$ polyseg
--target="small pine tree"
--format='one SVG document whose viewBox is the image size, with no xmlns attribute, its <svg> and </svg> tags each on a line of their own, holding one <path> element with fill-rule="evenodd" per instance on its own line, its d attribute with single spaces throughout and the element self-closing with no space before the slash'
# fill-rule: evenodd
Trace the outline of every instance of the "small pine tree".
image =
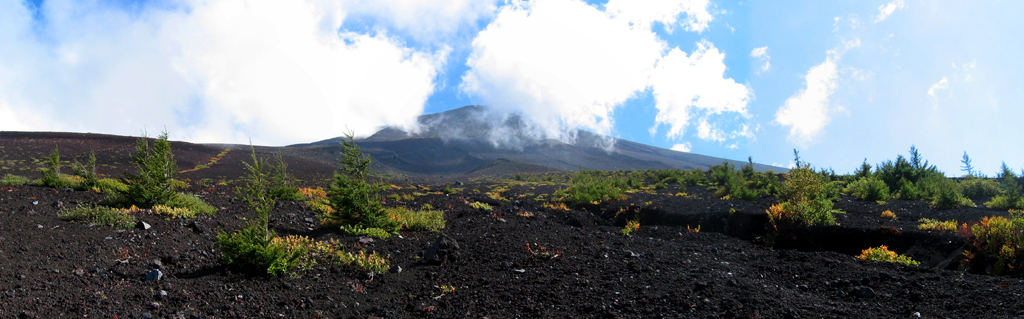
<svg viewBox="0 0 1024 319">
<path fill-rule="evenodd" d="M 59 149 L 56 145 L 55 148 L 44 160 L 46 166 L 42 170 L 42 179 L 43 185 L 59 188 L 64 186 L 62 182 L 60 170 L 61 166 Z"/>
<path fill-rule="evenodd" d="M 83 180 L 79 187 L 85 189 L 89 189 L 97 185 L 99 179 L 96 170 L 96 159 L 95 152 L 90 152 L 87 162 L 84 165 L 79 163 L 76 159 L 72 166 L 75 175 L 83 178 Z"/>
<path fill-rule="evenodd" d="M 167 132 L 162 132 L 154 142 L 152 149 L 145 134 L 136 141 L 136 154 L 131 157 L 135 163 L 138 174 L 133 174 L 126 172 L 122 181 L 128 186 L 128 190 L 123 195 L 128 204 L 146 208 L 165 203 L 175 194 L 172 188 L 171 181 L 177 172 L 177 166 L 173 156 Z"/>
<path fill-rule="evenodd" d="M 343 225 L 356 225 L 367 228 L 378 228 L 390 231 L 397 230 L 398 224 L 388 220 L 387 215 L 382 205 L 380 195 L 381 185 L 367 181 L 371 159 L 360 151 L 359 147 L 355 144 L 353 133 L 347 133 L 342 143 L 342 158 L 340 162 L 341 166 L 333 177 L 333 181 L 328 192 L 328 198 L 334 212 L 322 215 L 321 218 L 325 223 Z"/>
<path fill-rule="evenodd" d="M 270 211 L 273 207 L 275 201 L 270 192 L 271 183 L 265 171 L 267 165 L 265 159 L 256 157 L 255 149 L 251 145 L 253 164 L 242 162 L 248 172 L 244 179 L 244 187 L 240 187 L 236 190 L 241 196 L 242 200 L 256 211 L 258 218 L 256 223 L 263 231 L 269 240 L 270 234 L 268 224 Z"/>
<path fill-rule="evenodd" d="M 975 172 L 974 168 L 971 163 L 972 161 L 969 157 L 965 150 L 961 163 L 962 161 L 962 170 L 968 174 L 964 177 L 973 177 L 975 176 Z"/>
</svg>

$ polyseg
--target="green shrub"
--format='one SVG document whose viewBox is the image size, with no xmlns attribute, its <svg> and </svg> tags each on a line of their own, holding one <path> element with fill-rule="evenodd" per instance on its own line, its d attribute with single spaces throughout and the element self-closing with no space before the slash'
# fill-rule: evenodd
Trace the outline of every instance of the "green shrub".
<svg viewBox="0 0 1024 319">
<path fill-rule="evenodd" d="M 186 209 L 193 212 L 193 218 L 195 214 L 210 215 L 216 213 L 217 209 L 205 203 L 204 201 L 193 194 L 175 193 L 164 205 L 171 208 L 177 208 Z"/>
<path fill-rule="evenodd" d="M 469 206 L 475 209 L 485 210 L 486 211 L 490 211 L 494 209 L 489 205 L 485 203 L 477 202 L 471 202 L 473 203 L 469 203 Z"/>
<path fill-rule="evenodd" d="M 688 171 L 684 171 L 678 179 L 680 182 L 690 186 L 705 186 L 708 182 L 707 174 L 700 168 L 696 168 L 696 169 Z"/>
<path fill-rule="evenodd" d="M 838 191 L 833 183 L 823 181 L 823 177 L 812 170 L 810 166 L 806 164 L 790 171 L 780 187 L 779 197 L 782 202 L 771 207 L 767 212 L 772 223 L 783 221 L 795 224 L 812 225 L 835 225 L 834 213 L 844 213 L 839 210 L 833 209 L 833 202 L 838 196 Z"/>
<path fill-rule="evenodd" d="M 861 200 L 868 201 L 875 201 L 888 199 L 890 194 L 888 186 L 880 179 L 873 177 L 864 177 L 853 182 L 848 185 L 846 191 Z"/>
<path fill-rule="evenodd" d="M 332 183 L 328 192 L 328 196 L 333 212 L 321 214 L 321 220 L 329 224 L 346 225 L 357 225 L 363 228 L 378 228 L 390 231 L 398 230 L 398 224 L 388 219 L 380 198 L 381 185 L 369 182 L 367 178 L 371 159 L 360 151 L 354 140 L 352 133 L 347 133 L 342 144 L 342 157 L 339 170 L 334 174 Z"/>
<path fill-rule="evenodd" d="M 171 181 L 177 172 L 176 162 L 174 161 L 167 132 L 163 132 L 154 142 L 152 149 L 145 135 L 136 140 L 136 154 L 131 156 L 137 170 L 137 174 L 125 173 L 126 177 L 121 181 L 128 186 L 128 190 L 122 194 L 121 199 L 127 202 L 122 205 L 135 205 L 142 208 L 149 208 L 155 205 L 166 203 L 174 194 Z"/>
<path fill-rule="evenodd" d="M 56 188 L 65 188 L 73 186 L 67 182 L 67 179 L 62 178 L 62 175 L 60 171 L 61 166 L 59 148 L 55 146 L 55 149 L 51 152 L 49 156 L 45 157 L 42 161 L 45 165 L 45 167 L 41 169 L 43 185 Z"/>
<path fill-rule="evenodd" d="M 726 160 L 722 165 L 716 165 L 711 167 L 712 178 L 719 187 L 715 192 L 715 196 L 721 199 L 744 200 L 751 201 L 756 198 L 759 194 L 747 187 L 747 181 L 744 177 L 744 172 L 735 170 L 735 165 Z M 756 173 L 752 170 L 752 165 L 748 165 L 748 171 L 752 174 Z"/>
<path fill-rule="evenodd" d="M 104 178 L 97 181 L 96 185 L 93 188 L 93 190 L 98 192 L 110 194 L 123 193 L 127 192 L 128 186 L 120 181 L 115 179 Z"/>
<path fill-rule="evenodd" d="M 956 187 L 956 183 L 949 179 L 942 177 L 934 186 L 931 197 L 931 206 L 938 208 L 945 209 L 965 207 L 975 207 L 974 203 L 959 192 Z"/>
<path fill-rule="evenodd" d="M 231 268 L 249 272 L 262 273 L 274 276 L 285 274 L 298 265 L 305 251 L 297 250 L 286 250 L 284 246 L 271 244 L 275 235 L 262 226 L 254 224 L 229 234 L 222 232 L 217 235 L 218 243 L 221 249 L 223 261 Z"/>
<path fill-rule="evenodd" d="M 19 186 L 28 184 L 31 181 L 27 178 L 22 176 L 10 174 L 5 174 L 3 178 L 0 180 L 0 184 L 11 186 Z"/>
<path fill-rule="evenodd" d="M 956 232 L 958 228 L 957 220 L 940 221 L 933 219 L 923 218 L 919 220 L 918 229 L 923 230 L 939 231 L 950 232 Z"/>
<path fill-rule="evenodd" d="M 599 202 L 605 202 L 619 200 L 623 192 L 630 187 L 631 181 L 627 178 L 620 178 L 613 176 L 609 176 L 605 173 L 595 170 L 591 171 L 587 170 L 581 170 L 570 175 L 570 187 L 564 191 L 560 190 L 556 192 L 556 196 L 564 197 L 566 201 L 576 204 L 585 204 Z"/>
<path fill-rule="evenodd" d="M 1021 211 L 1015 210 L 1010 210 L 1011 218 L 999 216 L 984 217 L 981 221 L 976 224 L 962 227 L 961 232 L 967 242 L 971 244 L 974 251 L 982 256 L 978 257 L 975 253 L 965 253 L 969 260 L 979 257 L 983 260 L 992 257 L 996 259 L 989 272 L 994 275 L 1009 274 L 1019 274 L 1024 273 L 1024 236 L 1024 218 Z"/>
<path fill-rule="evenodd" d="M 297 184 L 297 179 L 292 176 L 287 170 L 287 165 L 280 154 L 275 156 L 274 164 L 269 165 L 270 195 L 276 200 L 281 200 L 298 201 L 305 200 L 305 196 L 300 193 Z"/>
<path fill-rule="evenodd" d="M 1004 162 L 1002 165 L 1002 172 L 998 176 L 1001 180 L 1001 184 L 1002 190 L 1001 194 L 997 195 L 990 201 L 985 203 L 986 206 L 991 209 L 1020 209 L 1024 208 L 1024 196 L 1022 196 L 1020 186 L 1016 183 L 1017 176 Z"/>
<path fill-rule="evenodd" d="M 83 180 L 76 188 L 83 190 L 88 190 L 93 188 L 98 184 L 99 178 L 96 169 L 96 159 L 94 151 L 89 153 L 88 161 L 84 164 L 80 164 L 76 159 L 72 165 L 74 175 L 79 177 Z"/>
<path fill-rule="evenodd" d="M 991 197 L 999 194 L 1001 190 L 1000 184 L 993 180 L 982 178 L 969 177 L 960 181 L 957 186 L 958 190 L 965 196 L 969 198 L 974 198 Z"/>
<path fill-rule="evenodd" d="M 339 228 L 341 232 L 348 235 L 357 236 L 368 236 L 377 238 L 386 239 L 390 237 L 392 233 L 383 229 L 377 228 L 363 228 L 358 226 L 346 225 L 340 225 Z"/>
<path fill-rule="evenodd" d="M 58 217 L 72 222 L 87 223 L 98 225 L 112 226 L 118 228 L 126 229 L 134 226 L 136 219 L 125 211 L 113 208 L 101 206 L 89 207 L 79 206 L 75 208 L 64 210 L 58 213 Z"/>
<path fill-rule="evenodd" d="M 156 205 L 152 208 L 152 212 L 157 215 L 161 215 L 168 216 L 172 218 L 196 218 L 196 212 L 185 208 L 173 208 L 168 206 L 160 205 Z"/>
<path fill-rule="evenodd" d="M 416 211 L 403 207 L 387 208 L 386 210 L 389 219 L 400 224 L 402 229 L 413 231 L 439 231 L 445 227 L 445 221 L 443 217 L 443 212 L 438 210 L 426 210 Z"/>
<path fill-rule="evenodd" d="M 889 250 L 887 246 L 883 245 L 878 247 L 865 249 L 862 252 L 858 257 L 860 259 L 864 259 L 876 261 L 893 262 L 914 266 L 920 265 L 920 262 L 916 261 L 909 257 Z"/>
</svg>

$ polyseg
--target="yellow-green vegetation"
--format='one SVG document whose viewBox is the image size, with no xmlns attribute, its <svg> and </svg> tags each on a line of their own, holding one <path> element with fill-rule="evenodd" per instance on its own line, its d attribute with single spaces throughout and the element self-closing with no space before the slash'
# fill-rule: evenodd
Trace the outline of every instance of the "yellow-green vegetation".
<svg viewBox="0 0 1024 319">
<path fill-rule="evenodd" d="M 93 191 L 103 193 L 109 194 L 118 193 L 122 193 L 127 192 L 128 186 L 120 181 L 116 179 L 105 178 L 98 180 L 96 185 L 92 189 Z"/>
<path fill-rule="evenodd" d="M 864 259 L 876 261 L 893 262 L 914 266 L 920 265 L 920 262 L 914 260 L 906 255 L 898 254 L 895 252 L 890 250 L 885 244 L 881 246 L 872 248 L 864 249 L 858 257 L 860 259 Z"/>
<path fill-rule="evenodd" d="M 623 192 L 630 188 L 631 180 L 629 177 L 621 177 L 615 172 L 603 172 L 595 170 L 581 170 L 570 175 L 569 180 L 569 187 L 564 190 L 557 190 L 554 197 L 562 198 L 566 201 L 573 204 L 594 204 L 602 202 L 608 202 L 623 199 Z M 639 186 L 640 182 L 632 181 Z"/>
<path fill-rule="evenodd" d="M 877 201 L 889 199 L 889 187 L 880 179 L 873 176 L 861 178 L 848 184 L 845 192 L 861 200 L 868 201 Z"/>
<path fill-rule="evenodd" d="M 985 203 L 986 206 L 991 209 L 1007 209 L 1024 209 L 1024 197 L 1021 193 L 1021 187 L 1016 183 L 1017 176 L 1004 162 L 1002 165 L 1002 171 L 999 176 L 1002 189 L 1000 194 L 993 197 L 990 201 Z"/>
<path fill-rule="evenodd" d="M 935 231 L 952 232 L 956 232 L 958 229 L 958 224 L 956 220 L 939 221 L 935 219 L 922 218 L 919 221 L 918 229 L 923 230 Z"/>
<path fill-rule="evenodd" d="M 824 180 L 822 176 L 811 170 L 809 164 L 802 163 L 797 155 L 798 167 L 789 172 L 780 188 L 779 198 L 781 202 L 770 207 L 767 212 L 772 224 L 782 221 L 794 224 L 811 225 L 835 225 L 834 213 L 844 213 L 833 208 L 833 201 L 838 198 L 838 191 L 833 184 Z"/>
<path fill-rule="evenodd" d="M 338 227 L 340 232 L 348 235 L 357 236 L 366 236 L 384 239 L 390 238 L 392 234 L 391 232 L 378 228 L 365 228 L 357 226 L 347 225 L 342 225 Z"/>
<path fill-rule="evenodd" d="M 881 213 L 881 218 L 890 219 L 894 220 L 898 217 L 890 210 L 886 210 Z"/>
<path fill-rule="evenodd" d="M 284 256 L 295 256 L 294 261 L 283 263 L 274 269 L 276 275 L 285 274 L 297 276 L 299 271 L 308 270 L 321 261 L 327 261 L 339 268 L 350 268 L 362 272 L 370 272 L 380 274 L 387 272 L 390 268 L 389 261 L 375 252 L 367 253 L 364 249 L 354 253 L 343 250 L 343 244 L 333 239 L 325 242 L 318 242 L 306 236 L 291 235 L 293 236 L 276 237 L 271 241 L 270 246 L 279 246 L 284 252 Z"/>
<path fill-rule="evenodd" d="M 226 148 L 217 155 L 213 157 L 205 164 L 200 164 L 196 165 L 193 169 L 189 169 L 180 171 L 179 173 L 184 173 L 197 171 L 202 169 L 206 169 L 216 164 L 227 155 L 230 150 L 229 148 Z"/>
<path fill-rule="evenodd" d="M 445 221 L 443 217 L 443 212 L 438 210 L 425 210 L 415 211 L 404 207 L 386 208 L 387 217 L 389 220 L 399 224 L 401 229 L 412 231 L 439 231 L 445 227 Z"/>
<path fill-rule="evenodd" d="M 402 200 L 407 201 L 411 201 L 415 199 L 415 198 L 413 195 L 409 194 L 402 194 L 401 197 Z"/>
<path fill-rule="evenodd" d="M 469 206 L 475 209 L 483 210 L 487 211 L 491 211 L 493 208 L 489 205 L 485 203 L 477 202 L 471 202 L 473 203 L 469 203 Z"/>
<path fill-rule="evenodd" d="M 257 218 L 249 222 L 249 225 L 231 233 L 219 232 L 217 236 L 218 244 L 221 249 L 224 262 L 230 267 L 247 271 L 260 272 L 275 276 L 286 274 L 293 274 L 295 269 L 306 267 L 310 259 L 308 258 L 309 246 L 306 241 L 299 238 L 290 238 L 280 239 L 268 226 L 269 214 L 275 202 L 274 197 L 271 192 L 272 182 L 269 177 L 270 173 L 266 171 L 267 167 L 266 160 L 256 156 L 255 149 L 251 147 L 253 164 L 242 162 L 247 171 L 244 181 L 244 186 L 236 189 L 242 200 L 256 212 Z"/>
<path fill-rule="evenodd" d="M 623 235 L 630 236 L 631 236 L 631 234 L 639 229 L 640 225 L 638 220 L 634 219 L 635 220 L 628 220 L 624 228 L 620 231 Z"/>
<path fill-rule="evenodd" d="M 333 209 L 330 205 L 326 197 L 327 195 L 326 191 L 320 187 L 314 188 L 310 188 L 300 188 L 299 191 L 306 199 L 305 204 L 311 209 L 322 214 L 329 213 L 333 213 Z"/>
<path fill-rule="evenodd" d="M 388 196 L 388 198 L 390 198 L 395 201 L 398 201 L 402 199 L 401 195 L 397 194 L 393 194 Z"/>
<path fill-rule="evenodd" d="M 966 241 L 972 245 L 975 250 L 983 256 L 979 256 L 969 252 L 965 253 L 968 259 L 980 257 L 984 260 L 993 256 L 996 260 L 989 273 L 998 275 L 1005 274 L 1024 274 L 1024 224 L 1024 211 L 1018 210 L 1010 210 L 1010 218 L 999 216 L 984 217 L 980 222 L 969 226 L 965 224 L 961 229 Z"/>
<path fill-rule="evenodd" d="M 183 208 L 173 208 L 168 206 L 162 205 L 156 205 L 151 209 L 153 214 L 160 215 L 168 216 L 172 218 L 193 218 L 197 216 L 195 212 L 191 210 Z"/>
<path fill-rule="evenodd" d="M 193 213 L 189 214 L 193 217 L 198 214 L 207 215 L 211 215 L 215 213 L 217 209 L 205 203 L 204 201 L 193 194 L 179 193 L 174 193 L 169 200 L 166 201 L 164 206 L 171 207 L 169 208 L 184 209 Z"/>
<path fill-rule="evenodd" d="M 103 206 L 97 206 L 91 207 L 79 206 L 71 209 L 66 209 L 58 213 L 58 217 L 73 222 L 94 224 L 97 225 L 110 226 L 118 228 L 125 229 L 132 227 L 136 222 L 135 218 L 128 213 L 129 210 L 112 208 Z"/>
<path fill-rule="evenodd" d="M 31 182 L 28 178 L 22 176 L 10 174 L 5 174 L 3 178 L 0 180 L 0 184 L 10 186 L 19 186 L 27 184 Z"/>
</svg>

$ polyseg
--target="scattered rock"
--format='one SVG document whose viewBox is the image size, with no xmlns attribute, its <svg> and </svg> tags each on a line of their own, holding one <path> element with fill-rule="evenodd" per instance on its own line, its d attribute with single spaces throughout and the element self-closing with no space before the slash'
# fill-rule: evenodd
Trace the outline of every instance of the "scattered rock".
<svg viewBox="0 0 1024 319">
<path fill-rule="evenodd" d="M 205 227 L 201 224 L 198 222 L 193 220 L 186 226 L 189 228 L 196 233 L 197 233 L 201 234 L 205 232 Z"/>
<path fill-rule="evenodd" d="M 159 309 L 161 306 L 161 304 L 157 302 L 153 302 L 148 305 L 153 309 Z"/>
<path fill-rule="evenodd" d="M 57 200 L 52 203 L 51 206 L 55 208 L 60 208 L 64 207 L 64 205 L 62 201 Z"/>
<path fill-rule="evenodd" d="M 369 237 L 361 236 L 358 239 L 359 243 L 366 244 L 371 243 L 374 241 L 373 238 Z"/>
<path fill-rule="evenodd" d="M 162 300 L 167 298 L 168 297 L 168 293 L 166 291 L 162 290 L 160 290 L 157 294 L 156 296 L 157 298 Z"/>
<path fill-rule="evenodd" d="M 38 205 L 38 201 L 32 201 L 32 205 Z"/>
<path fill-rule="evenodd" d="M 162 271 L 159 270 L 159 269 L 155 269 L 151 271 L 145 276 L 144 281 L 157 281 L 162 279 L 163 275 Z"/>
<path fill-rule="evenodd" d="M 23 319 L 32 319 L 39 318 L 35 313 L 27 311 L 23 311 L 19 314 L 18 318 Z"/>
<path fill-rule="evenodd" d="M 153 315 L 151 313 L 147 312 L 142 314 L 142 318 L 148 319 L 153 318 Z"/>
<path fill-rule="evenodd" d="M 306 218 L 303 220 L 309 223 L 315 223 L 315 219 L 313 218 Z"/>
<path fill-rule="evenodd" d="M 510 263 L 506 261 L 503 261 L 499 263 L 499 267 L 503 270 L 507 270 L 511 268 L 511 264 Z"/>
<path fill-rule="evenodd" d="M 142 221 L 138 221 L 136 224 L 136 228 L 142 229 L 143 230 L 147 230 L 151 228 L 151 227 L 152 226 L 147 223 Z"/>
<path fill-rule="evenodd" d="M 404 270 L 400 267 L 401 266 L 395 265 L 391 267 L 390 270 L 391 273 L 400 273 Z"/>
<path fill-rule="evenodd" d="M 459 254 L 459 245 L 454 239 L 449 237 L 446 235 L 440 235 L 432 246 L 428 248 L 423 254 L 423 263 L 434 264 L 441 264 L 447 262 L 454 262 L 458 260 Z"/>
<path fill-rule="evenodd" d="M 514 269 L 513 272 L 520 274 L 523 274 L 527 271 L 524 269 Z"/>
<path fill-rule="evenodd" d="M 852 296 L 860 298 L 872 298 L 875 296 L 875 292 L 869 287 L 860 286 L 856 286 L 851 288 L 848 293 Z"/>
<path fill-rule="evenodd" d="M 163 264 L 161 260 L 159 259 L 155 259 L 151 261 L 151 265 L 159 269 L 165 269 Z"/>
<path fill-rule="evenodd" d="M 456 180 L 454 184 L 457 186 L 463 186 L 464 184 L 463 182 Z"/>
<path fill-rule="evenodd" d="M 78 268 L 73 271 L 73 273 L 77 276 L 83 276 L 85 273 L 84 269 Z"/>
</svg>

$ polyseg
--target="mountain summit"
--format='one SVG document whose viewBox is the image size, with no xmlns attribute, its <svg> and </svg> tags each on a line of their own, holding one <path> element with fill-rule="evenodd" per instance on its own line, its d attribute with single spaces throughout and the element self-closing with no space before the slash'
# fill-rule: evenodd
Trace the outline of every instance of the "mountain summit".
<svg viewBox="0 0 1024 319">
<path fill-rule="evenodd" d="M 401 173 L 455 175 L 501 174 L 505 173 L 587 169 L 610 170 L 637 170 L 670 168 L 691 169 L 706 169 L 710 166 L 723 163 L 726 159 L 670 150 L 579 130 L 565 134 L 571 141 L 540 138 L 543 134 L 514 115 L 508 116 L 494 115 L 484 107 L 472 105 L 440 113 L 423 115 L 418 118 L 420 128 L 411 132 L 389 126 L 366 138 L 356 141 L 363 151 L 373 157 L 377 164 Z M 289 146 L 298 148 L 315 147 L 337 148 L 341 137 L 307 144 Z M 762 171 L 769 169 L 786 171 L 777 167 L 755 164 L 755 169 Z M 729 160 L 739 166 L 746 163 Z"/>
</svg>

